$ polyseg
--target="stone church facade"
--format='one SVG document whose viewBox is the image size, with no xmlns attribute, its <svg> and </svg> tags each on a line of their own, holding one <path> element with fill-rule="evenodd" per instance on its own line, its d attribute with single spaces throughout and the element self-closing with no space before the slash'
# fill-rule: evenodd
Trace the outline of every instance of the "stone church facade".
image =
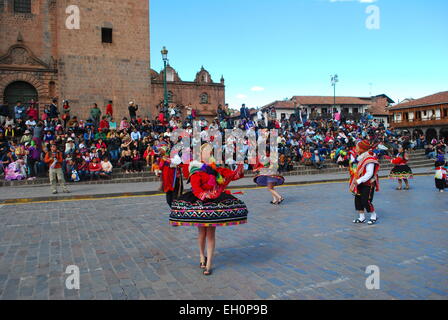
<svg viewBox="0 0 448 320">
<path fill-rule="evenodd" d="M 196 74 L 194 81 L 182 81 L 175 69 L 168 65 L 167 68 L 167 82 L 168 102 L 174 105 L 178 105 L 182 107 L 189 105 L 196 109 L 198 117 L 202 117 L 209 120 L 215 117 L 217 113 L 217 106 L 225 104 L 225 90 L 224 79 L 222 76 L 219 83 L 213 82 L 210 73 L 202 67 L 200 71 Z M 163 104 L 164 96 L 164 69 L 159 74 L 155 70 L 151 70 L 152 104 L 158 105 Z M 184 117 L 187 113 L 183 112 Z"/>
<path fill-rule="evenodd" d="M 150 63 L 149 20 L 149 1 L 122 0 L 118 1 L 110 0 L 0 0 L 0 103 L 15 104 L 17 99 L 28 101 L 32 99 L 39 100 L 41 112 L 44 105 L 51 103 L 52 98 L 57 98 L 60 106 L 63 98 L 69 100 L 72 108 L 72 114 L 81 117 L 86 117 L 92 104 L 97 103 L 101 108 L 109 100 L 113 100 L 116 118 L 126 115 L 128 103 L 131 99 L 140 105 L 141 114 L 150 114 L 151 87 L 149 67 Z M 79 29 L 73 22 L 74 15 L 79 16 Z"/>
</svg>

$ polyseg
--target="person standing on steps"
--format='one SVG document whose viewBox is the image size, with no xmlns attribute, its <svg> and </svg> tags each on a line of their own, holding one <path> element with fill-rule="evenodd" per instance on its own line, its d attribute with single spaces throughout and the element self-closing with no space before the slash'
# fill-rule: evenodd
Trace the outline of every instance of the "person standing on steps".
<svg viewBox="0 0 448 320">
<path fill-rule="evenodd" d="M 129 106 L 128 108 L 129 114 L 131 121 L 136 119 L 136 113 L 138 110 L 138 105 L 135 105 L 133 101 L 131 101 L 129 102 Z"/>
<path fill-rule="evenodd" d="M 45 161 L 49 168 L 49 174 L 50 182 L 53 194 L 57 194 L 57 180 L 62 188 L 64 193 L 70 193 L 65 184 L 65 180 L 62 168 L 63 157 L 61 152 L 57 150 L 57 146 L 53 143 L 50 148 L 50 151 L 46 153 L 45 157 Z"/>
</svg>

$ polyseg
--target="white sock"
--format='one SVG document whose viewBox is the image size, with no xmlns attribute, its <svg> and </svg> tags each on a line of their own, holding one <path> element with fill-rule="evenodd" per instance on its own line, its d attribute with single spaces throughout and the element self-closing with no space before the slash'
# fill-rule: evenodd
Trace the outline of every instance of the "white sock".
<svg viewBox="0 0 448 320">
<path fill-rule="evenodd" d="M 360 213 L 359 221 L 360 219 L 360 221 L 364 221 L 365 219 L 365 214 L 364 213 Z"/>
<path fill-rule="evenodd" d="M 369 219 L 373 220 L 376 220 L 377 219 L 377 215 L 376 212 L 372 212 L 374 213 L 371 213 L 371 218 Z"/>
</svg>

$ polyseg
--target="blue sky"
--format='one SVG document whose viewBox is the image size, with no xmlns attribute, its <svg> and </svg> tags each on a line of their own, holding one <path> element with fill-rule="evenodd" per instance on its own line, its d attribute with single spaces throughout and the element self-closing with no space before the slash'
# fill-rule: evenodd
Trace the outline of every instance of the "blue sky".
<svg viewBox="0 0 448 320">
<path fill-rule="evenodd" d="M 253 108 L 296 95 L 333 95 L 329 77 L 337 72 L 340 80 L 337 86 L 337 95 L 354 96 L 366 96 L 384 93 L 396 101 L 410 97 L 417 98 L 448 89 L 448 1 L 444 0 L 232 0 L 151 0 L 151 66 L 157 71 L 162 70 L 161 47 L 166 46 L 169 51 L 170 64 L 177 70 L 182 80 L 192 81 L 202 65 L 211 73 L 212 79 L 217 83 L 223 74 L 226 82 L 226 99 L 231 107 L 239 107 L 243 103 Z M 365 11 L 372 4 L 379 9 L 380 24 L 378 29 L 371 30 L 366 27 L 366 20 L 372 15 Z"/>
</svg>

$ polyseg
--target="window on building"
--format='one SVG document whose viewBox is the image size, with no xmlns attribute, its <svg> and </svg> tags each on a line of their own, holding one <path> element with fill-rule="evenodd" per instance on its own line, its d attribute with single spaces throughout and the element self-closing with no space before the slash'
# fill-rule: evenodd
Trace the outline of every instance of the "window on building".
<svg viewBox="0 0 448 320">
<path fill-rule="evenodd" d="M 357 108 L 353 108 L 353 113 L 358 113 L 359 111 L 359 109 Z"/>
<path fill-rule="evenodd" d="M 113 29 L 111 28 L 102 28 L 102 43 L 112 43 L 112 34 Z"/>
<path fill-rule="evenodd" d="M 201 104 L 208 104 L 209 102 L 209 97 L 207 93 L 204 93 L 200 95 L 200 98 Z"/>
<path fill-rule="evenodd" d="M 31 13 L 31 0 L 14 0 L 14 12 L 21 13 Z M 3 0 L 0 1 L 3 2 Z"/>
<path fill-rule="evenodd" d="M 174 80 L 174 71 L 172 69 L 168 68 L 167 71 L 167 81 L 169 82 L 173 82 Z"/>
</svg>

